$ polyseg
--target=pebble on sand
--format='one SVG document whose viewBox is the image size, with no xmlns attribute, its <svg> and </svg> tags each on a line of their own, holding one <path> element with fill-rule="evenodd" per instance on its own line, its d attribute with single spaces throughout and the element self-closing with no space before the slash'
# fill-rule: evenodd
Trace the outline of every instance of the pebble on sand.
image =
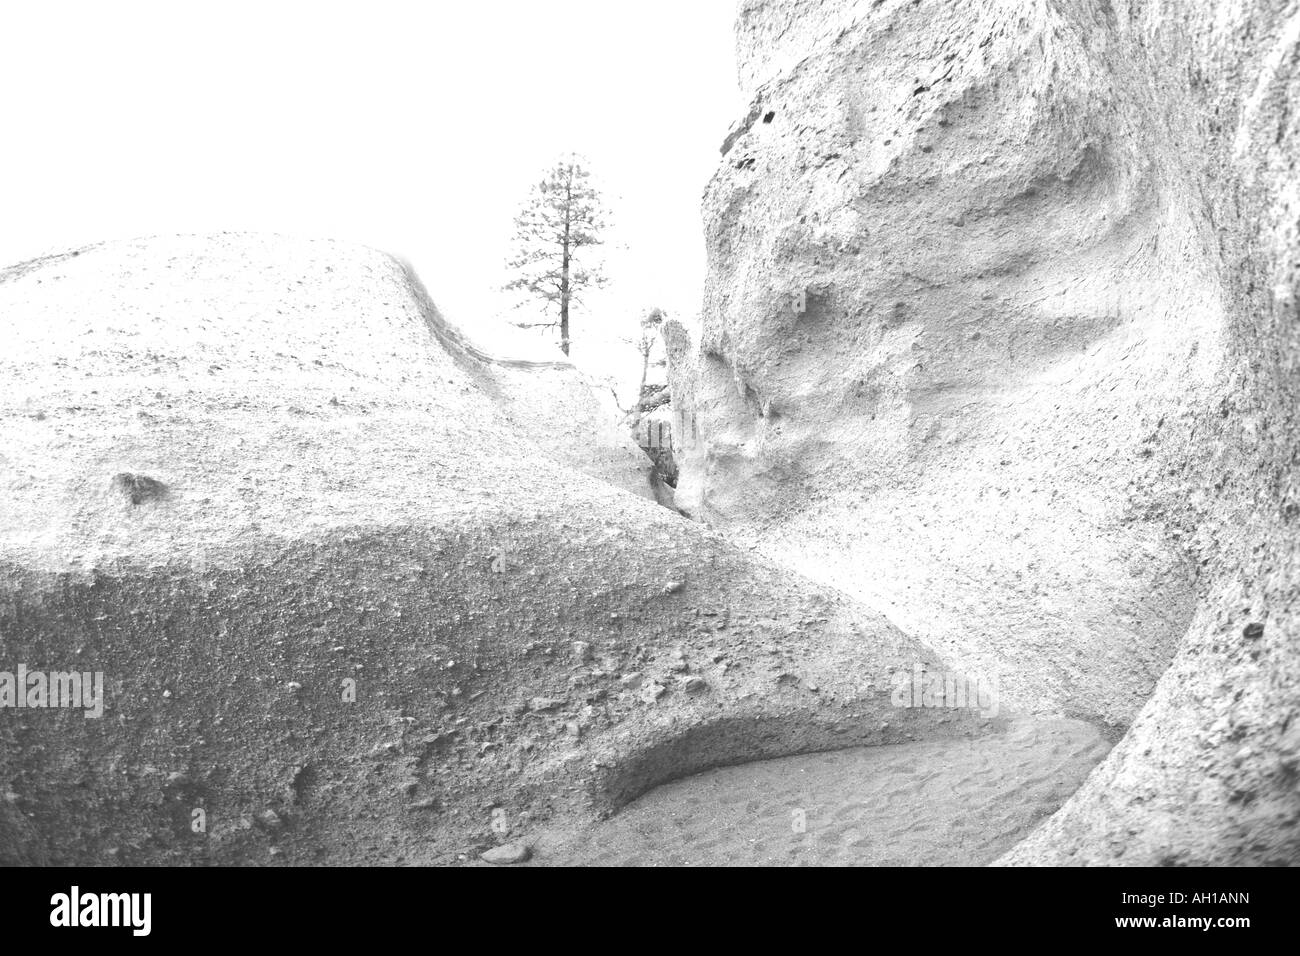
<svg viewBox="0 0 1300 956">
<path fill-rule="evenodd" d="M 486 862 L 498 865 L 507 865 L 525 862 L 531 857 L 531 850 L 527 845 L 519 843 L 507 843 L 488 850 L 481 854 L 481 859 Z"/>
</svg>

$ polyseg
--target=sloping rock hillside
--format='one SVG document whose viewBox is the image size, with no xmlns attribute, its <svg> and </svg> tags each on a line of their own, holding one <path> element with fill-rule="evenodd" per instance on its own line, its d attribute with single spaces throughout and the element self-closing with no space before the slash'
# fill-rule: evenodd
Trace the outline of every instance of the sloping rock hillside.
<svg viewBox="0 0 1300 956">
<path fill-rule="evenodd" d="M 606 813 L 659 782 L 716 764 L 850 744 L 919 740 L 999 731 L 1001 721 L 964 713 L 891 707 L 889 674 L 933 657 L 871 610 L 746 552 L 600 475 L 628 478 L 614 447 L 550 440 L 544 414 L 520 408 L 520 378 L 534 374 L 583 434 L 586 402 L 562 368 L 506 364 L 480 353 L 438 315 L 410 271 L 391 257 L 351 245 L 238 235 L 150 240 L 91 247 L 0 271 L 0 487 L 0 671 L 103 675 L 102 717 L 69 706 L 0 709 L 0 861 L 31 863 L 369 863 L 470 861 L 493 845 Z"/>
</svg>

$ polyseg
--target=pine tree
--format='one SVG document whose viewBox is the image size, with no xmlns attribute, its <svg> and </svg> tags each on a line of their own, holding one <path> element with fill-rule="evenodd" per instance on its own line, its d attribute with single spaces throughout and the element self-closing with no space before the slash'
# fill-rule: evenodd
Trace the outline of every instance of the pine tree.
<svg viewBox="0 0 1300 956">
<path fill-rule="evenodd" d="M 591 184 L 589 172 L 577 158 L 567 158 L 556 164 L 532 190 L 528 199 L 515 221 L 515 257 L 508 262 L 508 269 L 516 276 L 505 288 L 523 293 L 526 301 L 543 301 L 550 320 L 542 322 L 515 323 L 521 327 L 559 327 L 562 351 L 568 356 L 570 349 L 570 321 L 572 306 L 582 303 L 582 293 L 605 283 L 598 264 L 592 257 L 593 247 L 601 246 L 606 217 L 598 191 Z"/>
</svg>

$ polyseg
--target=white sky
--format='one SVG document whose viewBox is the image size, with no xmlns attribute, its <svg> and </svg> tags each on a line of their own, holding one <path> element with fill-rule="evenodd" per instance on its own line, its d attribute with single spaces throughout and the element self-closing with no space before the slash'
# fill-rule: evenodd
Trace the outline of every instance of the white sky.
<svg viewBox="0 0 1300 956">
<path fill-rule="evenodd" d="M 408 257 L 447 316 L 473 333 L 506 311 L 500 292 L 513 214 L 545 167 L 566 150 L 584 153 L 605 188 L 623 251 L 611 265 L 611 289 L 575 319 L 576 357 L 586 328 L 634 336 L 636 318 L 655 304 L 687 319 L 698 309 L 704 262 L 698 202 L 730 122 L 740 113 L 731 32 L 735 0 L 541 0 L 294 2 L 41 2 L 5 4 L 0 13 L 0 62 L 4 139 L 0 144 L 0 264 L 87 242 L 165 233 L 252 230 L 353 239 Z"/>
</svg>

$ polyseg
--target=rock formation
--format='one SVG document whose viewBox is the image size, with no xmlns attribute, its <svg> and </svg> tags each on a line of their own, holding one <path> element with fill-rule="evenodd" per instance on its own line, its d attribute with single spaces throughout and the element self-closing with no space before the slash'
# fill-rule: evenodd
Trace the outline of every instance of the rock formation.
<svg viewBox="0 0 1300 956">
<path fill-rule="evenodd" d="M 345 244 L 223 235 L 107 244 L 0 271 L 0 378 L 0 673 L 102 675 L 102 717 L 34 695 L 24 709 L 0 697 L 0 861 L 70 863 L 456 862 L 548 821 L 604 813 L 667 778 L 713 765 L 801 750 L 989 732 L 997 720 L 889 707 L 889 674 L 933 656 L 855 602 L 732 547 L 715 534 L 595 475 L 626 479 L 618 446 L 586 447 L 600 428 L 581 422 L 587 400 L 564 367 L 501 362 L 480 352 L 438 314 L 409 269 L 386 255 Z M 577 439 L 552 441 L 547 409 L 528 409 L 523 394 L 567 407 Z"/>
<path fill-rule="evenodd" d="M 1299 542 L 1300 330 L 1296 301 L 1300 211 L 1300 8 L 1294 3 L 1145 0 L 971 0 L 744 0 L 737 19 L 739 74 L 752 106 L 730 135 L 704 203 L 710 270 L 699 350 L 671 374 L 695 391 L 679 456 L 678 506 L 872 606 L 966 671 L 1001 674 L 1006 701 L 1024 712 L 1071 714 L 1129 729 L 1122 743 L 1050 823 L 1009 856 L 1008 862 L 1244 863 L 1300 860 Z"/>
<path fill-rule="evenodd" d="M 1300 6 L 1281 0 L 743 0 L 738 19 L 739 76 L 751 99 L 704 200 L 711 273 L 698 344 L 665 322 L 678 504 L 697 524 L 649 501 L 645 457 L 605 424 L 568 366 L 487 355 L 442 318 L 411 271 L 393 258 L 349 245 L 244 236 L 162 239 L 91 247 L 0 270 L 0 835 L 0 863 L 536 862 L 532 834 L 605 815 L 661 781 L 720 764 L 803 751 L 999 733 L 1012 718 L 1080 717 L 1123 737 L 1064 806 L 1002 860 L 1007 863 L 1279 863 L 1300 860 L 1300 517 L 1299 114 Z M 890 682 L 921 666 L 998 679 L 1003 716 L 894 704 Z M 48 689 L 15 707 L 10 669 L 103 677 L 103 717 L 48 706 Z"/>
</svg>

